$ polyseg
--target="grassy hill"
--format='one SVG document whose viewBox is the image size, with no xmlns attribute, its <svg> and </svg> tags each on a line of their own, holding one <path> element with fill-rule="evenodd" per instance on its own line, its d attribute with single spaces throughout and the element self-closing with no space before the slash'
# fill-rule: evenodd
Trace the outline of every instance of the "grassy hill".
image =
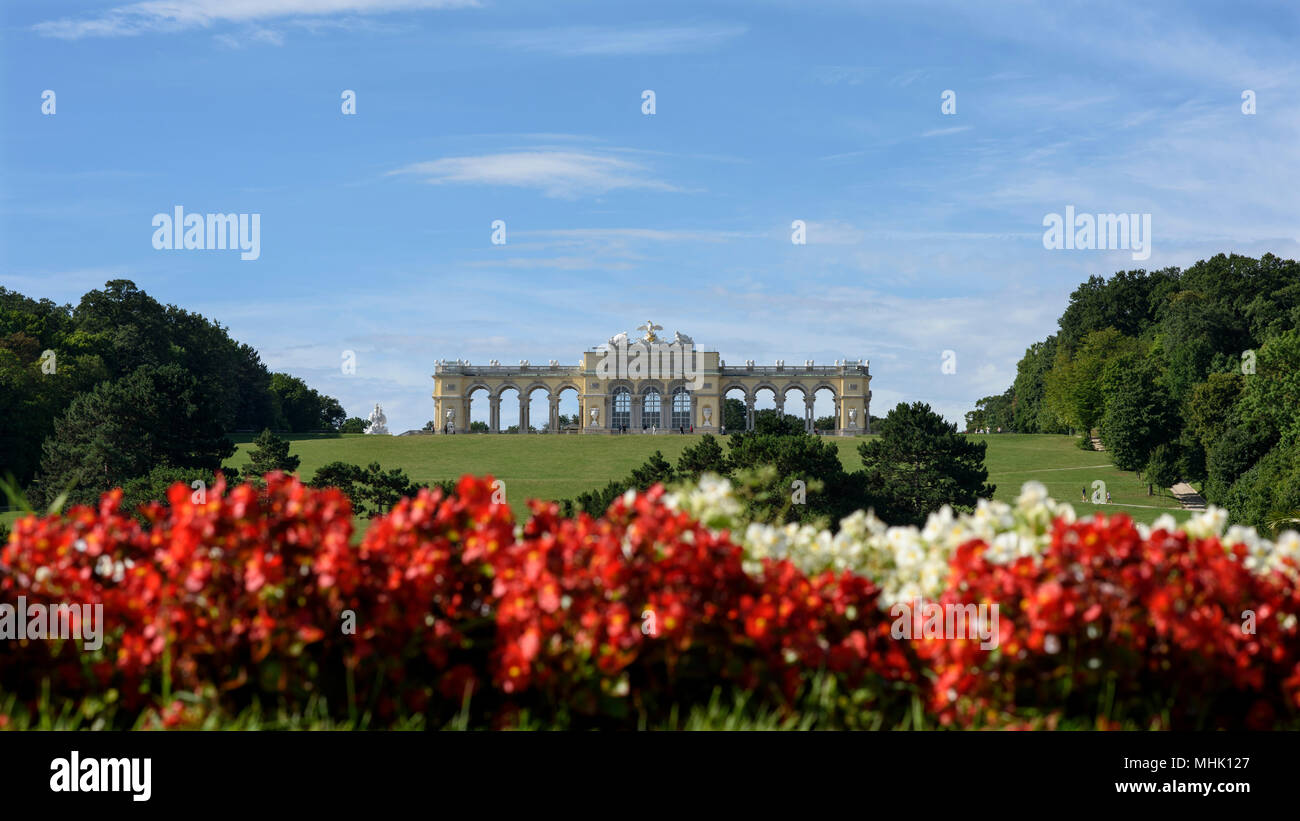
<svg viewBox="0 0 1300 821">
<path fill-rule="evenodd" d="M 524 513 L 528 498 L 558 499 L 573 496 L 627 475 L 658 449 L 672 462 L 701 435 L 662 434 L 657 436 L 511 435 L 476 435 L 381 437 L 358 435 L 335 437 L 292 437 L 292 453 L 301 457 L 300 474 L 309 479 L 320 466 L 335 460 L 361 464 L 376 461 L 386 469 L 401 468 L 415 480 L 425 482 L 458 477 L 464 473 L 489 474 L 506 482 L 507 497 L 517 515 Z M 1024 481 L 1042 481 L 1054 498 L 1071 502 L 1082 516 L 1101 509 L 1125 511 L 1139 521 L 1150 522 L 1163 512 L 1173 512 L 1180 521 L 1187 517 L 1165 488 L 1159 496 L 1146 496 L 1146 485 L 1135 475 L 1112 468 L 1105 453 L 1080 451 L 1069 436 L 1004 434 L 972 437 L 988 442 L 986 465 L 997 488 L 995 499 L 1013 501 Z M 863 438 L 833 438 L 846 469 L 855 470 L 862 466 L 856 448 Z M 1080 491 L 1085 485 L 1091 498 L 1093 480 L 1104 480 L 1114 502 L 1106 507 L 1080 503 Z M 252 437 L 239 437 L 240 450 L 226 463 L 232 469 L 246 461 L 243 451 Z"/>
<path fill-rule="evenodd" d="M 465 473 L 489 474 L 506 482 L 507 498 L 518 516 L 525 513 L 528 498 L 560 499 L 604 485 L 609 480 L 625 477 L 657 448 L 671 462 L 700 435 L 661 434 L 657 436 L 509 435 L 407 436 L 290 436 L 292 453 L 301 457 L 300 474 L 309 479 L 319 467 L 333 460 L 361 464 L 377 461 L 386 469 L 401 468 L 416 481 L 425 482 L 459 477 Z M 1150 523 L 1160 514 L 1171 511 L 1180 522 L 1187 517 L 1165 488 L 1148 497 L 1145 484 L 1135 475 L 1111 467 L 1106 453 L 1079 451 L 1072 436 L 1003 434 L 972 437 L 989 443 L 985 462 L 998 499 L 1012 502 L 1025 481 L 1042 481 L 1054 498 L 1071 502 L 1081 516 L 1101 510 L 1126 512 L 1136 520 Z M 862 467 L 856 448 L 865 437 L 833 439 L 848 470 Z M 1101 506 L 1080 502 L 1080 492 L 1085 486 L 1090 499 L 1094 480 L 1104 481 L 1114 504 Z M 225 463 L 231 476 L 244 461 L 251 436 L 239 436 L 237 453 Z M 17 513 L 0 513 L 0 521 L 13 522 Z"/>
</svg>

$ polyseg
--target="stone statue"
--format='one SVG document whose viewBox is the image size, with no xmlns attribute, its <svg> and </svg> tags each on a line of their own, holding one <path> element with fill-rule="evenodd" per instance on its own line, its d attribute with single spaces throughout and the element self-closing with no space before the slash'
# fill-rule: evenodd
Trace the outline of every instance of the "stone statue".
<svg viewBox="0 0 1300 821">
<path fill-rule="evenodd" d="M 711 426 L 712 407 L 707 405 L 703 407 L 702 412 L 705 426 Z"/>
<path fill-rule="evenodd" d="M 455 413 L 454 409 L 448 409 L 445 414 L 446 422 L 446 431 L 449 433 L 455 433 Z"/>
<path fill-rule="evenodd" d="M 644 339 L 646 342 L 653 343 L 659 341 L 654 331 L 662 330 L 662 326 L 654 324 L 652 320 L 647 320 L 644 325 L 638 326 L 637 330 L 642 330 L 646 332 Z"/>
<path fill-rule="evenodd" d="M 683 334 L 678 330 L 675 334 L 675 343 L 685 346 L 693 346 L 694 344 L 693 339 L 689 336 Z"/>
<path fill-rule="evenodd" d="M 366 434 L 377 435 L 389 435 L 389 431 L 386 427 L 386 416 L 383 412 L 380 405 L 377 402 L 374 409 L 370 414 L 368 418 L 369 424 L 366 430 Z"/>
<path fill-rule="evenodd" d="M 609 343 L 612 348 L 619 348 L 627 346 L 629 341 L 628 336 L 626 332 L 621 332 L 610 338 Z"/>
<path fill-rule="evenodd" d="M 849 428 L 856 428 L 856 408 L 850 408 L 848 412 L 849 420 Z"/>
<path fill-rule="evenodd" d="M 598 426 L 598 408 L 592 407 L 589 412 L 590 421 L 589 426 L 593 427 Z"/>
</svg>

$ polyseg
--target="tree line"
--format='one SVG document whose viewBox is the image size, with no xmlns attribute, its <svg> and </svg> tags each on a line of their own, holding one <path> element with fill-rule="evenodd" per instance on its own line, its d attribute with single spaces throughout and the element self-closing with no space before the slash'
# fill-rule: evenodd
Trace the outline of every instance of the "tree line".
<svg viewBox="0 0 1300 821">
<path fill-rule="evenodd" d="M 33 503 L 46 504 L 69 489 L 69 502 L 93 502 L 103 491 L 138 480 L 157 468 L 216 470 L 235 450 L 226 433 L 234 430 L 338 431 L 346 418 L 339 401 L 314 390 L 298 377 L 269 371 L 254 348 L 232 339 L 225 327 L 196 313 L 160 303 L 128 280 L 118 279 L 83 295 L 76 306 L 31 298 L 0 286 L 0 475 L 11 474 Z"/>
<path fill-rule="evenodd" d="M 1094 432 L 1121 469 L 1138 471 L 1152 487 L 1166 487 L 1179 480 L 1201 484 L 1206 500 L 1227 508 L 1234 522 L 1269 528 L 1300 511 L 1300 264 L 1268 254 L 1259 259 L 1221 254 L 1185 269 L 1119 271 L 1108 279 L 1095 275 L 1074 291 L 1053 335 L 1031 345 L 1018 364 L 1016 379 L 1004 394 L 982 398 L 966 417 L 968 429 L 989 427 L 1026 433 L 1078 433 L 1081 447 L 1090 448 Z"/>
</svg>

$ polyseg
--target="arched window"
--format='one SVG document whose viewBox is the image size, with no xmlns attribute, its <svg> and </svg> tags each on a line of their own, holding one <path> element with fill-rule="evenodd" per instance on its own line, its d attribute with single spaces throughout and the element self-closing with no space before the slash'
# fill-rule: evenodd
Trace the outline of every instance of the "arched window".
<svg viewBox="0 0 1300 821">
<path fill-rule="evenodd" d="M 656 427 L 662 427 L 662 422 L 660 417 L 661 411 L 661 396 L 657 391 L 651 390 L 645 396 L 643 401 L 642 424 L 643 428 Z"/>
<path fill-rule="evenodd" d="M 685 387 L 679 387 L 673 391 L 671 410 L 671 425 L 674 429 L 683 427 L 688 428 L 693 424 L 691 416 L 691 396 Z"/>
<path fill-rule="evenodd" d="M 611 422 L 611 426 L 616 430 L 626 426 L 630 426 L 631 420 L 631 392 L 625 388 L 620 388 L 614 392 L 612 405 L 613 409 Z"/>
</svg>

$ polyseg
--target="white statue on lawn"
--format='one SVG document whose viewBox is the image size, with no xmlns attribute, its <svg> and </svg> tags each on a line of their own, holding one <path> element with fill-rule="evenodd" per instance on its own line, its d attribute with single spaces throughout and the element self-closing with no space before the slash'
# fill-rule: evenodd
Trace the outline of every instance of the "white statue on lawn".
<svg viewBox="0 0 1300 821">
<path fill-rule="evenodd" d="M 368 417 L 369 424 L 366 430 L 366 434 L 377 435 L 390 435 L 386 425 L 387 419 L 379 404 L 377 402 L 375 407 Z"/>
</svg>

